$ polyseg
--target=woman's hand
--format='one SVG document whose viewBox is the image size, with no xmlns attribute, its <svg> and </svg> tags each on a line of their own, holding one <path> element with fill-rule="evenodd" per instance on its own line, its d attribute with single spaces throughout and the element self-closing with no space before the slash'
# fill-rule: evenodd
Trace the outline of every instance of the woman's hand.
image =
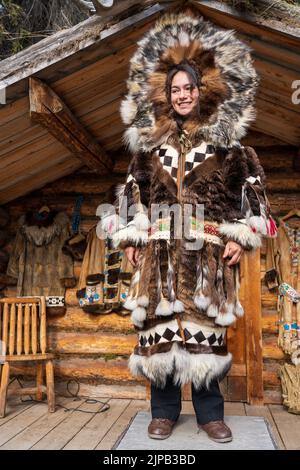
<svg viewBox="0 0 300 470">
<path fill-rule="evenodd" d="M 226 245 L 224 251 L 223 258 L 230 258 L 228 262 L 227 261 L 228 266 L 231 266 L 238 263 L 240 260 L 241 256 L 243 252 L 243 248 L 237 243 L 233 241 L 229 241 Z"/>
<path fill-rule="evenodd" d="M 128 246 L 128 247 L 124 249 L 126 255 L 130 263 L 135 267 L 137 263 L 140 250 L 140 248 L 132 246 Z"/>
</svg>

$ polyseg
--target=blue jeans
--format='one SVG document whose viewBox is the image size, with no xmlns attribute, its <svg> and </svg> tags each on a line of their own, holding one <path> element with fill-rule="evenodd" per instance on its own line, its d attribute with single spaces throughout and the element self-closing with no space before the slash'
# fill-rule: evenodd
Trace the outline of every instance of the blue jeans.
<svg viewBox="0 0 300 470">
<path fill-rule="evenodd" d="M 224 420 L 224 399 L 220 391 L 218 381 L 215 380 L 210 383 L 209 390 L 205 386 L 197 390 L 192 383 L 192 400 L 198 424 L 202 425 L 211 421 Z M 181 387 L 172 383 L 172 376 L 168 376 L 165 388 L 156 387 L 154 384 L 151 384 L 151 408 L 152 418 L 166 418 L 176 422 L 181 412 Z"/>
</svg>

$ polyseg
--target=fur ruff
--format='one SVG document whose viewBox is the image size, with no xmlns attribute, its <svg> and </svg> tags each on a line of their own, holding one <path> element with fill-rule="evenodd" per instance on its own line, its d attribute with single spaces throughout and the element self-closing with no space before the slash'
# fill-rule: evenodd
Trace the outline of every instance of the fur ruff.
<svg viewBox="0 0 300 470">
<path fill-rule="evenodd" d="M 181 348 L 175 342 L 169 352 L 154 354 L 150 357 L 140 356 L 134 353 L 130 356 L 128 365 L 130 370 L 133 375 L 140 375 L 144 376 L 157 386 L 164 387 L 166 383 L 167 376 L 174 373 L 174 383 L 178 385 L 183 385 L 192 382 L 197 389 L 205 385 L 207 388 L 213 379 L 222 379 L 226 374 L 230 368 L 232 360 L 231 352 L 224 356 L 213 354 L 192 354 Z"/>
<path fill-rule="evenodd" d="M 218 146 L 231 146 L 245 135 L 246 129 L 255 116 L 253 104 L 255 90 L 258 83 L 257 75 L 253 67 L 249 47 L 236 38 L 234 32 L 221 29 L 200 17 L 196 18 L 181 12 L 181 14 L 168 14 L 162 17 L 138 44 L 138 50 L 131 59 L 129 78 L 127 82 L 128 93 L 121 106 L 121 115 L 124 123 L 129 127 L 124 137 L 132 152 L 140 150 L 149 151 L 167 140 L 176 129 L 176 124 L 165 93 L 165 83 L 168 70 L 175 64 L 186 61 L 195 67 L 201 79 L 200 88 L 200 113 L 187 121 L 186 128 L 192 138 L 206 141 Z"/>
</svg>

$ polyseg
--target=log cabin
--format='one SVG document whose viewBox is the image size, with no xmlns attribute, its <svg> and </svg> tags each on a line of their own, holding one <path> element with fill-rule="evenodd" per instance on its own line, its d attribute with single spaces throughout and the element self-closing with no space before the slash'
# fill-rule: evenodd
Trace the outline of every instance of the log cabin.
<svg viewBox="0 0 300 470">
<path fill-rule="evenodd" d="M 224 28 L 234 29 L 239 37 L 252 48 L 255 67 L 261 79 L 256 101 L 257 119 L 241 143 L 254 147 L 266 172 L 268 195 L 275 218 L 300 205 L 300 105 L 295 96 L 299 87 L 300 41 L 299 29 L 258 20 L 254 15 L 243 15 L 221 2 L 195 1 L 182 2 L 148 0 L 143 2 L 131 1 L 117 3 L 127 6 L 94 16 L 69 29 L 60 31 L 0 63 L 0 206 L 10 218 L 10 225 L 2 247 L 5 253 L 10 253 L 15 235 L 17 220 L 27 210 L 40 207 L 42 200 L 50 207 L 65 211 L 71 219 L 77 195 L 84 195 L 81 210 L 81 230 L 86 233 L 97 223 L 96 209 L 111 186 L 124 180 L 130 158 L 123 145 L 122 136 L 124 129 L 119 112 L 120 103 L 125 93 L 129 61 L 136 48 L 136 43 L 163 13 L 191 5 L 206 19 Z M 84 313 L 78 304 L 75 287 L 66 291 L 66 315 L 48 319 L 48 338 L 50 350 L 55 354 L 56 388 L 63 390 L 68 380 L 75 379 L 80 382 L 84 395 L 126 398 L 145 398 L 149 392 L 148 384 L 131 376 L 127 367 L 127 360 L 137 340 L 129 316 L 121 316 L 116 313 L 96 316 Z M 227 344 L 234 357 L 232 369 L 222 385 L 226 400 L 247 402 L 251 404 L 282 403 L 282 397 L 278 370 L 287 358 L 277 344 L 278 327 L 277 294 L 269 291 L 264 281 L 266 248 L 264 244 L 253 256 L 243 256 L 241 298 L 246 314 L 228 331 Z M 16 294 L 15 286 L 5 284 L 5 273 L 0 278 L 3 296 L 12 296 Z M 32 367 L 18 366 L 12 371 L 16 376 L 31 377 Z M 81 262 L 75 262 L 75 276 L 79 279 Z M 187 387 L 183 397 L 190 399 Z"/>
</svg>

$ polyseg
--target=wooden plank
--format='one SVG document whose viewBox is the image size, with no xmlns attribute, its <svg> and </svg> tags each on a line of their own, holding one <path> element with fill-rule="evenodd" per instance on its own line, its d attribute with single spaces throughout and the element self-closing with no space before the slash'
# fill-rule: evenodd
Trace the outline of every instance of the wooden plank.
<svg viewBox="0 0 300 470">
<path fill-rule="evenodd" d="M 144 402 L 136 401 L 132 401 L 119 417 L 112 425 L 109 430 L 98 445 L 96 446 L 95 450 L 107 450 L 111 449 L 122 434 L 127 428 L 129 424 L 131 419 L 135 416 L 138 411 L 150 409 L 148 403 Z"/>
<path fill-rule="evenodd" d="M 99 403 L 89 403 L 83 402 L 76 410 L 67 415 L 67 417 L 35 444 L 30 448 L 34 450 L 59 450 L 66 446 L 87 423 L 93 419 L 94 413 L 98 412 L 102 408 L 103 404 Z M 104 413 L 100 415 L 103 420 Z"/>
<path fill-rule="evenodd" d="M 96 414 L 79 432 L 64 448 L 63 450 L 89 450 L 97 448 L 97 445 L 104 439 L 116 422 L 118 422 L 120 417 L 123 413 L 132 403 L 130 400 L 120 399 L 112 399 L 108 401 L 110 408 L 102 414 Z M 125 423 L 128 424 L 129 420 Z M 145 403 L 142 400 L 141 403 Z"/>
<path fill-rule="evenodd" d="M 284 407 L 280 405 L 269 405 L 269 409 L 279 432 L 282 440 L 287 450 L 300 450 L 300 416 L 290 413 L 288 413 Z"/>
<path fill-rule="evenodd" d="M 46 412 L 28 428 L 26 428 L 8 441 L 0 447 L 1 450 L 27 450 L 37 443 L 40 439 L 44 438 L 47 434 L 59 424 L 66 419 L 67 415 L 65 409 L 61 408 L 59 406 L 56 412 L 52 414 Z M 70 398 L 63 398 L 59 400 L 58 405 L 69 408 L 77 408 L 82 405 L 84 400 L 74 401 Z"/>
<path fill-rule="evenodd" d="M 258 406 L 246 404 L 245 405 L 246 416 L 255 416 L 262 417 L 266 419 L 270 428 L 272 434 L 276 443 L 277 447 L 282 450 L 286 448 L 285 447 L 282 440 L 274 420 L 268 406 Z"/>
<path fill-rule="evenodd" d="M 112 165 L 110 158 L 94 138 L 76 118 L 68 107 L 58 95 L 45 83 L 38 79 L 31 77 L 29 93 L 30 101 L 30 115 L 31 119 L 45 127 L 50 133 L 73 153 L 77 156 L 89 167 L 100 172 L 104 173 L 108 172 Z"/>
<path fill-rule="evenodd" d="M 261 319 L 260 264 L 260 251 L 256 250 L 251 256 L 244 256 L 244 281 L 251 278 L 251 282 L 247 282 L 247 295 L 243 298 L 245 313 L 245 334 L 246 354 L 247 376 L 247 401 L 251 404 L 263 404 L 263 381 L 262 344 L 261 327 L 260 323 Z"/>
<path fill-rule="evenodd" d="M 39 404 L 32 406 L 28 408 L 18 415 L 4 424 L 0 429 L 0 446 L 4 444 L 28 427 L 36 421 L 43 415 L 47 412 L 47 405 L 44 403 L 39 403 Z"/>
<path fill-rule="evenodd" d="M 66 175 L 71 173 L 79 168 L 83 164 L 78 161 L 73 161 L 68 158 L 57 163 L 53 168 L 53 162 L 49 162 L 49 168 L 44 168 L 42 173 L 39 172 L 33 176 L 29 175 L 25 175 L 23 180 L 21 182 L 10 187 L 5 190 L 5 193 L 0 193 L 0 204 L 3 204 L 15 199 L 41 187 L 48 183 Z"/>
<path fill-rule="evenodd" d="M 19 400 L 16 399 L 15 396 L 10 398 L 9 394 L 12 387 L 11 385 L 8 390 L 8 396 L 6 408 L 6 413 L 5 417 L 0 419 L 0 439 L 1 437 L 1 426 L 12 420 L 17 416 L 22 413 L 27 409 L 33 406 L 35 404 L 31 403 L 23 403 Z"/>
</svg>

